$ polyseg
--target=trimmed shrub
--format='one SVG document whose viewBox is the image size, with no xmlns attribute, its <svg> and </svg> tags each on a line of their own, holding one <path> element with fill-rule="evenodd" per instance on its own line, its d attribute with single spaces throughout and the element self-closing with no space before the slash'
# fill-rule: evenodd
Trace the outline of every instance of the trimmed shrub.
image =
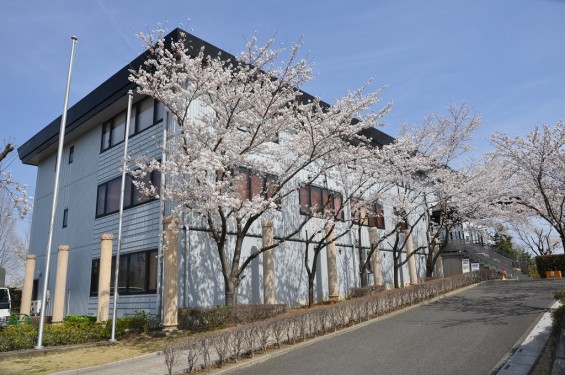
<svg viewBox="0 0 565 375">
<path fill-rule="evenodd" d="M 178 320 L 180 329 L 195 332 L 201 332 L 222 329 L 237 324 L 244 324 L 267 319 L 286 312 L 286 305 L 279 304 L 277 305 L 236 305 L 235 307 L 227 306 L 220 306 L 201 308 L 185 308 L 179 309 Z"/>
<path fill-rule="evenodd" d="M 561 254 L 557 255 L 552 255 L 538 256 L 535 258 L 536 262 L 537 270 L 541 278 L 546 278 L 546 271 L 560 271 L 565 275 L 565 254 Z"/>
<path fill-rule="evenodd" d="M 382 292 L 386 290 L 386 286 L 384 285 L 374 285 L 370 286 L 353 288 L 350 289 L 350 297 L 352 298 L 356 298 L 365 296 L 372 295 Z"/>
</svg>

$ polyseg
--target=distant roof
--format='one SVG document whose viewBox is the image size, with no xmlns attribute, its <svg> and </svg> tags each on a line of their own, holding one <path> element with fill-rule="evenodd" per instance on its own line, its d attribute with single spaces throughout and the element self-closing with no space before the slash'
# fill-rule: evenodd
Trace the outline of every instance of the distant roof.
<svg viewBox="0 0 565 375">
<path fill-rule="evenodd" d="M 147 56 L 144 52 L 71 107 L 67 110 L 67 121 L 65 135 L 71 133 L 87 121 L 119 99 L 127 95 L 128 90 L 136 88 L 136 84 L 128 80 L 131 69 L 136 70 L 141 67 Z M 61 116 L 59 116 L 17 149 L 19 157 L 24 164 L 38 165 L 39 159 L 39 154 L 58 142 L 61 120 Z M 233 55 L 179 28 L 175 29 L 165 36 L 166 44 L 170 45 L 171 41 L 178 41 L 184 36 L 188 44 L 193 48 L 188 50 L 196 55 L 202 47 L 208 55 L 215 56 L 219 53 L 227 59 L 234 59 Z M 369 137 L 380 146 L 393 142 L 394 138 L 377 129 L 373 128 L 365 130 L 362 135 Z M 313 99 L 312 95 L 302 92 L 305 99 Z"/>
</svg>

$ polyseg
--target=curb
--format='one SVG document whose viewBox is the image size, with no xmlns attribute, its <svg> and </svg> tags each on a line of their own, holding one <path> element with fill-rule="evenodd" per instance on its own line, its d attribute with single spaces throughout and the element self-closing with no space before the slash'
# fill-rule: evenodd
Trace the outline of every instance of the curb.
<svg viewBox="0 0 565 375">
<path fill-rule="evenodd" d="M 498 371 L 493 373 L 499 375 L 528 375 L 536 365 L 541 354 L 551 334 L 552 328 L 552 321 L 551 312 L 556 308 L 560 306 L 561 302 L 556 302 L 534 323 L 534 327 L 521 337 L 513 347 L 517 349 L 511 354 L 507 354 L 495 367 Z"/>
</svg>

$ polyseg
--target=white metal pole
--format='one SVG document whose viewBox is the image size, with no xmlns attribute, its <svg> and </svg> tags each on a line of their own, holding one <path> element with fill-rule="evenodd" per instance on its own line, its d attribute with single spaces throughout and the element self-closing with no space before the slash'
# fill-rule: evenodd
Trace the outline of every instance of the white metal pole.
<svg viewBox="0 0 565 375">
<path fill-rule="evenodd" d="M 60 128 L 58 150 L 56 164 L 55 177 L 52 206 L 46 253 L 44 280 L 40 319 L 37 346 L 33 347 L 36 349 L 44 349 L 42 344 L 46 306 L 46 296 L 48 288 L 50 261 L 50 256 L 53 237 L 54 226 L 57 204 L 59 189 L 60 168 L 63 148 L 64 146 L 64 139 L 66 124 L 68 101 L 73 63 L 76 44 L 78 40 L 76 36 L 71 36 L 72 46 L 65 94 L 64 105 Z"/>
<path fill-rule="evenodd" d="M 114 297 L 112 321 L 112 329 L 110 342 L 114 342 L 117 341 L 115 337 L 116 330 L 117 310 L 117 304 L 119 292 L 118 286 L 119 276 L 119 264 L 122 241 L 123 208 L 124 204 L 124 198 L 126 174 L 129 133 L 131 112 L 133 96 L 133 90 L 128 90 L 128 104 L 126 122 L 124 146 L 124 151 L 122 169 L 121 189 L 120 198 L 118 232 L 118 238 L 115 266 Z"/>
<path fill-rule="evenodd" d="M 159 220 L 159 237 L 157 261 L 157 283 L 156 287 L 157 291 L 157 320 L 161 326 L 163 318 L 163 306 L 162 301 L 163 297 L 163 284 L 162 280 L 163 274 L 163 243 L 164 239 L 163 232 L 163 226 L 165 211 L 165 203 L 163 198 L 167 175 L 163 173 L 161 175 L 159 191 L 159 207 L 160 211 Z M 167 140 L 169 123 L 172 128 L 172 119 L 169 111 L 165 110 L 163 121 L 163 149 L 161 157 L 161 164 L 164 165 L 166 161 L 167 149 Z"/>
</svg>

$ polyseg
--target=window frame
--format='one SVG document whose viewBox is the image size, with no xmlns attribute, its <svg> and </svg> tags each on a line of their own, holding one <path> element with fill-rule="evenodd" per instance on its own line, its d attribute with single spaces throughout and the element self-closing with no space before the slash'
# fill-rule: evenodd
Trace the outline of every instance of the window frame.
<svg viewBox="0 0 565 375">
<path fill-rule="evenodd" d="M 68 224 L 68 215 L 69 211 L 68 208 L 66 208 L 63 210 L 62 227 L 63 228 L 67 228 Z"/>
<path fill-rule="evenodd" d="M 71 145 L 69 149 L 68 164 L 72 164 L 74 160 L 74 152 L 75 148 L 74 145 Z"/>
<path fill-rule="evenodd" d="M 119 295 L 126 295 L 157 294 L 157 280 L 156 276 L 157 268 L 157 261 L 153 262 L 154 269 L 152 274 L 151 269 L 152 264 L 151 260 L 153 256 L 156 260 L 158 249 L 150 249 L 148 250 L 137 251 L 120 254 L 120 280 L 125 276 L 125 286 L 121 287 L 119 281 L 118 285 Z M 141 255 L 145 255 L 143 289 L 134 291 L 132 289 L 136 287 L 130 284 L 134 281 L 132 273 L 132 257 Z M 100 267 L 100 258 L 94 258 L 91 263 L 90 297 L 98 297 L 98 287 Z M 114 295 L 115 273 L 115 265 L 116 255 L 112 255 L 111 270 L 110 295 Z M 154 279 L 154 285 L 150 285 L 152 276 Z M 125 268 L 125 272 L 121 271 Z"/>
<path fill-rule="evenodd" d="M 310 184 L 300 186 L 299 191 L 299 211 L 301 215 L 310 216 L 314 216 L 314 214 L 327 214 L 329 210 L 334 211 L 334 219 L 340 221 L 344 221 L 344 212 L 343 195 L 339 192 L 317 186 Z M 317 208 L 315 212 L 311 211 L 313 194 L 319 197 L 320 204 Z M 338 199 L 341 203 L 341 207 L 337 210 L 335 206 Z M 330 201 L 326 201 L 328 205 L 324 204 L 324 199 L 329 199 L 334 198 Z M 302 201 L 307 198 L 307 202 Z"/>
<path fill-rule="evenodd" d="M 149 96 L 147 96 L 137 101 L 132 107 L 132 115 L 130 122 L 130 134 L 127 136 L 130 138 L 145 131 L 146 130 L 163 121 L 165 109 L 162 103 Z M 102 129 L 100 149 L 100 154 L 114 147 L 123 143 L 125 139 L 125 125 L 124 128 L 124 133 L 123 138 L 116 143 L 114 131 L 117 127 L 116 122 L 121 116 L 125 116 L 125 121 L 127 121 L 127 110 L 118 113 L 102 123 Z M 152 123 L 148 125 L 141 130 L 139 130 L 140 125 L 139 122 L 140 113 L 139 109 L 143 102 L 153 100 L 151 108 L 152 112 L 151 117 Z M 106 133 L 108 138 L 108 146 L 105 148 L 105 137 Z"/>
<path fill-rule="evenodd" d="M 384 213 L 384 209 L 383 205 L 379 202 L 372 203 L 374 204 L 359 208 L 359 214 L 357 218 L 353 218 L 353 223 L 358 225 L 370 227 L 375 227 L 378 229 L 386 229 L 385 217 Z M 358 201 L 355 199 L 351 199 L 351 212 L 354 213 L 356 209 L 354 207 Z M 365 209 L 364 212 L 365 214 L 362 218 L 361 215 L 363 208 Z"/>
<path fill-rule="evenodd" d="M 278 176 L 268 173 L 257 172 L 250 168 L 246 167 L 239 167 L 232 172 L 234 176 L 243 176 L 240 187 L 236 187 L 236 192 L 238 192 L 242 200 L 251 200 L 258 195 L 264 199 L 269 199 L 273 197 L 270 191 L 269 187 L 276 183 Z M 258 181 L 261 185 L 259 194 L 254 194 L 254 183 Z M 280 208 L 281 203 L 280 198 L 275 201 Z M 238 189 L 244 186 L 244 192 Z"/>
<path fill-rule="evenodd" d="M 117 209 L 108 212 L 108 206 L 110 201 L 108 198 L 108 194 L 109 190 L 108 187 L 110 184 L 119 183 L 121 189 L 121 181 L 122 175 L 119 176 L 104 182 L 97 186 L 96 196 L 95 219 L 101 218 L 119 212 L 119 198 L 118 196 Z M 146 198 L 135 203 L 135 197 L 143 196 L 142 195 L 133 183 L 135 179 L 130 175 L 126 175 L 126 184 L 124 188 L 124 203 L 123 208 L 124 210 L 157 200 L 157 198 L 146 197 Z M 149 180 L 152 184 L 160 180 L 160 171 L 152 171 L 149 175 Z M 101 214 L 99 209 L 101 198 L 101 193 L 100 195 L 101 187 L 105 193 L 103 193 L 104 201 Z M 155 185 L 158 193 L 160 188 L 159 184 Z M 129 197 L 128 201 L 125 200 L 126 197 Z"/>
</svg>

